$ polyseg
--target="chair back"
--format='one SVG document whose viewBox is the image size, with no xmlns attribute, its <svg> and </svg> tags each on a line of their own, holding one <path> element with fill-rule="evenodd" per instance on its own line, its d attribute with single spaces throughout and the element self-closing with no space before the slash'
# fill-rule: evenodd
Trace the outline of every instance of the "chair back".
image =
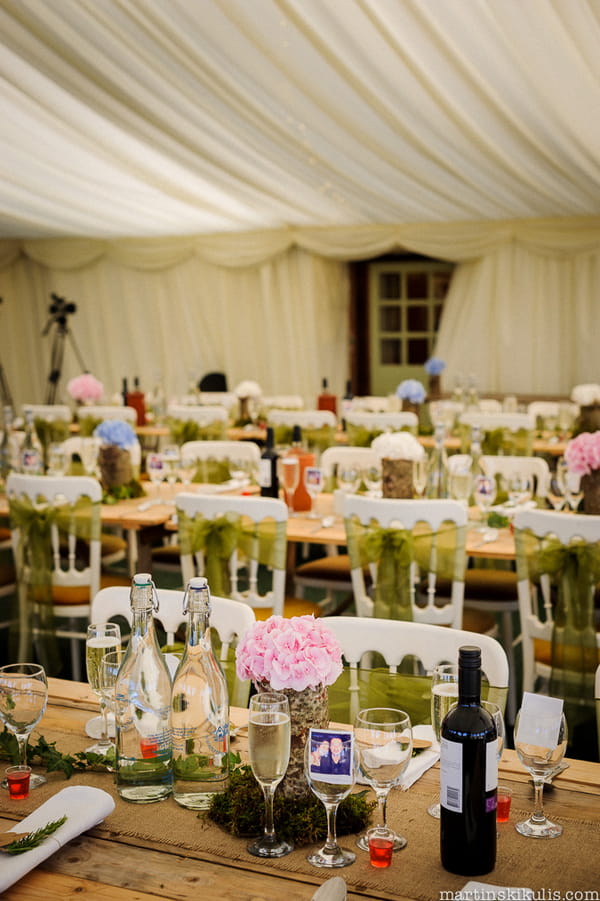
<svg viewBox="0 0 600 901">
<path fill-rule="evenodd" d="M 238 399 L 233 392 L 221 391 L 205 391 L 201 390 L 198 395 L 198 401 L 200 405 L 222 406 L 226 407 L 229 411 L 238 403 Z"/>
<path fill-rule="evenodd" d="M 547 461 L 541 457 L 505 455 L 483 455 L 481 459 L 482 465 L 488 475 L 494 477 L 498 474 L 505 479 L 520 475 L 532 480 L 533 495 L 542 499 L 547 497 L 550 484 L 550 471 Z"/>
<path fill-rule="evenodd" d="M 487 413 L 500 413 L 503 409 L 502 403 L 498 399 L 492 398 L 480 398 L 477 405 L 480 412 Z"/>
<path fill-rule="evenodd" d="M 413 537 L 423 528 L 424 534 L 422 540 L 426 556 L 424 569 L 418 564 L 417 557 L 422 558 L 415 550 L 416 541 L 407 545 L 410 553 L 410 603 L 413 621 L 438 624 L 461 628 L 464 596 L 464 575 L 466 564 L 466 538 L 467 510 L 460 502 L 449 499 L 435 500 L 431 499 L 415 500 L 375 499 L 356 495 L 344 496 L 343 508 L 348 546 L 351 560 L 351 574 L 357 613 L 361 616 L 372 616 L 375 608 L 373 597 L 367 588 L 364 564 L 352 550 L 357 541 L 352 536 L 351 520 L 355 517 L 362 526 L 372 528 L 374 522 L 383 529 L 410 532 Z M 378 581 L 383 576 L 382 558 L 368 563 L 372 584 L 371 592 L 376 593 Z M 444 597 L 437 589 L 438 578 L 450 579 L 450 595 Z M 453 542 L 444 550 L 441 544 L 442 527 L 453 531 Z M 406 559 L 403 555 L 402 569 L 405 570 Z M 439 572 L 443 561 L 444 573 Z M 399 553 L 405 554 L 405 547 Z"/>
<path fill-rule="evenodd" d="M 365 469 L 373 465 L 377 465 L 379 461 L 378 455 L 369 447 L 339 446 L 334 446 L 324 450 L 321 456 L 320 464 L 325 482 L 335 476 L 336 467 L 340 464 L 354 466 L 360 469 Z"/>
<path fill-rule="evenodd" d="M 386 396 L 354 396 L 351 401 L 349 407 L 349 411 L 356 412 L 364 411 L 369 412 L 381 413 L 390 411 L 390 399 Z"/>
<path fill-rule="evenodd" d="M 269 411 L 273 409 L 282 410 L 300 410 L 304 409 L 304 399 L 299 395 L 277 395 L 273 396 L 264 396 L 261 398 L 260 405 L 263 410 Z"/>
<path fill-rule="evenodd" d="M 62 449 L 66 456 L 68 461 L 71 461 L 74 454 L 77 454 L 82 460 L 83 444 L 84 441 L 96 440 L 98 449 L 100 446 L 100 440 L 91 437 L 87 438 L 77 435 L 67 438 L 61 445 Z M 141 445 L 137 437 L 134 442 L 126 448 L 129 452 L 132 466 L 139 472 L 141 466 L 142 452 Z"/>
<path fill-rule="evenodd" d="M 600 750 L 600 663 L 596 669 L 595 680 L 595 691 L 596 713 L 598 736 L 598 746 Z"/>
<path fill-rule="evenodd" d="M 228 678 L 229 696 L 230 705 L 247 707 L 250 685 L 249 681 L 235 678 L 235 665 L 229 658 L 232 647 L 255 622 L 253 610 L 247 605 L 227 598 L 218 597 L 211 594 L 211 606 L 210 625 L 218 634 L 221 644 L 219 658 L 222 664 L 232 663 L 234 665 L 225 667 Z M 117 617 L 123 617 L 131 626 L 130 586 L 114 586 L 101 589 L 93 599 L 91 609 L 91 622 L 106 622 Z M 184 591 L 166 589 L 157 589 L 159 607 L 154 615 L 166 632 L 166 646 L 175 644 L 175 633 L 181 625 L 186 623 L 186 617 L 183 613 Z"/>
<path fill-rule="evenodd" d="M 463 451 L 469 450 L 471 430 L 475 425 L 480 428 L 482 435 L 482 446 L 485 454 L 499 453 L 532 456 L 533 438 L 535 426 L 535 418 L 528 413 L 510 412 L 485 412 L 477 410 L 468 410 L 459 415 L 459 430 L 462 436 L 461 441 Z"/>
<path fill-rule="evenodd" d="M 544 570 L 532 574 L 521 536 L 522 530 L 529 530 L 539 538 L 550 536 L 556 539 L 564 546 L 569 545 L 575 538 L 599 548 L 600 536 L 600 516 L 584 515 L 573 515 L 541 510 L 522 510 L 516 512 L 513 520 L 515 537 L 518 582 L 517 583 L 522 641 L 523 671 L 523 688 L 527 691 L 534 691 L 536 676 L 549 678 L 551 669 L 549 651 L 553 638 L 554 622 L 554 608 L 552 592 L 552 573 Z M 596 633 L 596 643 L 600 648 L 600 633 Z M 539 643 L 544 643 L 549 653 L 542 653 L 543 645 Z M 550 562 L 548 554 L 545 559 Z"/>
<path fill-rule="evenodd" d="M 363 656 L 376 652 L 382 655 L 390 674 L 396 674 L 405 657 L 418 658 L 426 672 L 431 672 L 436 665 L 447 662 L 452 663 L 457 661 L 460 646 L 473 645 L 481 648 L 482 660 L 482 669 L 490 685 L 498 689 L 508 689 L 509 669 L 506 653 L 498 641 L 490 636 L 427 623 L 407 622 L 369 617 L 333 616 L 323 618 L 322 622 L 333 631 L 340 645 L 343 656 L 350 669 L 349 689 L 352 720 L 358 711 L 359 684 L 358 673 L 361 664 L 371 658 Z M 498 700 L 504 703 L 507 694 L 504 690 Z"/>
<path fill-rule="evenodd" d="M 335 415 L 332 411 L 328 410 L 280 409 L 270 409 L 268 412 L 268 423 L 274 427 L 281 426 L 286 426 L 292 428 L 297 425 L 304 429 L 314 429 L 326 427 L 336 428 L 337 424 L 337 420 Z"/>
<path fill-rule="evenodd" d="M 23 415 L 28 410 L 32 412 L 34 419 L 39 418 L 48 421 L 57 421 L 70 423 L 72 419 L 72 412 L 68 405 L 52 404 L 43 405 L 33 404 L 23 404 Z"/>
<path fill-rule="evenodd" d="M 108 405 L 104 406 L 98 405 L 86 405 L 80 410 L 80 418 L 88 418 L 101 421 L 115 419 L 125 421 L 129 423 L 135 427 L 137 423 L 137 412 L 135 408 L 130 406 Z"/>
<path fill-rule="evenodd" d="M 178 518 L 178 541 L 181 551 L 181 565 L 184 585 L 196 575 L 206 576 L 210 561 L 204 545 L 188 551 L 190 539 L 186 537 L 186 522 L 202 519 L 223 521 L 229 515 L 241 518 L 242 527 L 249 526 L 249 532 L 241 548 L 239 540 L 230 548 L 231 552 L 228 558 L 222 558 L 227 570 L 229 585 L 228 596 L 255 609 L 272 608 L 273 614 L 282 615 L 285 600 L 286 556 L 287 537 L 286 532 L 288 513 L 287 505 L 279 499 L 259 497 L 202 495 L 182 492 L 176 496 L 176 507 Z M 273 547 L 265 549 L 265 538 L 261 531 L 266 529 L 271 537 L 275 536 Z M 242 588 L 239 569 L 244 566 L 246 586 Z M 259 568 L 261 577 L 271 586 L 259 584 Z M 261 566 L 265 552 L 269 560 L 268 564 Z"/>
<path fill-rule="evenodd" d="M 259 467 L 261 453 L 259 447 L 254 441 L 205 440 L 207 441 L 193 441 L 185 442 L 181 447 L 181 456 L 198 460 L 206 460 L 210 459 L 247 463 Z"/>
<path fill-rule="evenodd" d="M 170 418 L 182 421 L 192 421 L 202 426 L 215 422 L 228 422 L 229 416 L 227 408 L 222 405 L 185 405 L 169 404 L 167 414 Z"/>
<path fill-rule="evenodd" d="M 399 431 L 406 428 L 415 434 L 418 427 L 418 417 L 414 412 L 408 411 L 391 412 L 387 411 L 379 412 L 350 410 L 346 415 L 346 426 L 365 428 L 369 433 L 388 431 Z"/>
</svg>

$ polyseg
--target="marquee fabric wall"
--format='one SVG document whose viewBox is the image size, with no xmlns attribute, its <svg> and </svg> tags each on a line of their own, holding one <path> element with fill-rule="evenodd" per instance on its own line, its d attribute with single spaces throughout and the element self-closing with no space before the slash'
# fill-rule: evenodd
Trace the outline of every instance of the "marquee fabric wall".
<svg viewBox="0 0 600 901">
<path fill-rule="evenodd" d="M 457 373 L 474 373 L 484 391 L 567 394 L 574 383 L 600 380 L 594 331 L 600 309 L 600 218 L 586 217 L 569 219 L 272 230 L 239 234 L 132 240 L 58 239 L 0 242 L 1 359 L 17 403 L 44 399 L 52 334 L 42 338 L 52 291 L 76 303 L 79 311 L 68 321 L 87 367 L 104 382 L 108 393 L 119 390 L 121 377 L 137 375 L 148 388 L 160 373 L 170 395 L 184 392 L 189 379 L 215 368 L 226 372 L 231 386 L 248 377 L 259 382 L 266 393 L 301 393 L 311 405 L 324 375 L 339 393 L 348 374 L 348 321 L 349 287 L 346 260 L 365 259 L 393 250 L 405 249 L 458 263 L 447 301 L 436 353 L 448 363 L 444 381 L 449 388 Z M 62 383 L 81 369 L 67 338 Z"/>
</svg>

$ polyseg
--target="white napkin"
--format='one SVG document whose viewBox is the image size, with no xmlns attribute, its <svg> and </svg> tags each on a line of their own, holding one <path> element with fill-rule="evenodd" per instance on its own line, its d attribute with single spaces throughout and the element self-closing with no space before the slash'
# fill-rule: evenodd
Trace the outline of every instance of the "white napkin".
<svg viewBox="0 0 600 901">
<path fill-rule="evenodd" d="M 331 878 L 326 882 L 321 885 L 313 895 L 311 901 L 345 901 L 347 894 L 346 883 L 342 877 L 337 876 Z"/>
<path fill-rule="evenodd" d="M 431 747 L 424 750 L 411 759 L 399 785 L 404 790 L 409 788 L 432 766 L 438 761 L 440 754 L 440 748 L 431 725 L 417 725 L 413 727 L 413 737 L 432 742 Z M 356 781 L 360 784 L 369 784 L 359 776 Z"/>
<path fill-rule="evenodd" d="M 98 824 L 115 809 L 114 799 L 105 791 L 88 786 L 69 786 L 60 791 L 22 821 L 11 828 L 9 832 L 24 833 L 31 832 L 59 819 L 66 814 L 68 819 L 61 827 L 36 848 L 18 855 L 11 855 L 1 852 L 0 877 L 0 894 L 75 837 Z"/>
<path fill-rule="evenodd" d="M 533 899 L 534 895 L 533 890 L 525 888 L 510 887 L 487 884 L 476 881 L 469 881 L 462 889 L 453 896 L 458 901 L 461 899 L 486 898 L 493 897 L 505 901 L 527 901 L 527 899 Z"/>
</svg>

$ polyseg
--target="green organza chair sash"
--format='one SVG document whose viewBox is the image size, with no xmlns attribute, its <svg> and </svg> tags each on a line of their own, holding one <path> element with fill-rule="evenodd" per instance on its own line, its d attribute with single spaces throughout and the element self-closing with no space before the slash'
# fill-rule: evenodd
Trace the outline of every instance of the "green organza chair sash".
<svg viewBox="0 0 600 901">
<path fill-rule="evenodd" d="M 44 465 L 47 466 L 47 457 L 49 445 L 53 443 L 61 443 L 69 437 L 69 426 L 68 422 L 61 420 L 50 420 L 39 417 L 34 418 L 34 427 L 39 440 L 43 449 Z"/>
<path fill-rule="evenodd" d="M 531 456 L 533 451 L 533 431 L 523 428 L 513 431 L 507 428 L 499 428 L 491 430 L 482 430 L 482 453 L 486 455 L 495 455 L 499 454 L 521 456 Z M 457 432 L 460 439 L 461 453 L 468 453 L 470 448 L 472 426 L 462 423 L 458 427 Z"/>
<path fill-rule="evenodd" d="M 600 581 L 600 542 L 588 543 L 576 538 L 565 546 L 553 535 L 538 537 L 529 529 L 515 529 L 515 538 L 518 578 L 539 585 L 544 574 L 548 575 L 555 589 L 554 622 L 552 641 L 552 669 L 550 693 L 578 706 L 592 705 L 594 696 L 594 676 L 598 661 L 596 631 L 594 621 L 594 593 L 596 584 Z"/>
<path fill-rule="evenodd" d="M 180 446 L 186 442 L 198 440 L 221 440 L 225 437 L 226 429 L 226 423 L 221 420 L 216 420 L 212 422 L 201 425 L 193 420 L 182 420 L 170 418 L 167 423 L 170 433 L 172 441 Z"/>
<path fill-rule="evenodd" d="M 195 554 L 202 550 L 204 557 L 204 574 L 214 595 L 227 597 L 231 591 L 229 568 L 230 558 L 236 550 L 247 558 L 270 568 L 284 569 L 286 564 L 286 549 L 287 539 L 285 522 L 277 522 L 269 517 L 257 523 L 232 511 L 211 519 L 205 518 L 200 513 L 191 518 L 184 511 L 178 510 L 178 539 L 182 555 Z"/>
<path fill-rule="evenodd" d="M 372 441 L 386 430 L 382 428 L 373 429 L 369 429 L 364 426 L 346 423 L 346 431 L 348 438 L 347 442 L 349 446 L 364 447 L 370 447 Z M 418 433 L 416 428 L 404 425 L 397 431 L 407 431 L 415 435 Z"/>
<path fill-rule="evenodd" d="M 203 483 L 220 484 L 231 479 L 231 474 L 230 463 L 226 460 L 218 460 L 214 458 L 209 458 L 205 459 L 197 459 L 195 462 L 195 472 L 192 481 L 195 483 Z"/>
<path fill-rule="evenodd" d="M 78 417 L 79 429 L 79 433 L 81 437 L 93 437 L 95 430 L 101 423 L 102 419 L 80 413 Z"/>
<path fill-rule="evenodd" d="M 312 452 L 314 450 L 321 452 L 327 448 L 335 445 L 335 436 L 333 427 L 328 425 L 312 428 L 308 427 L 302 428 L 302 435 L 303 443 L 307 449 Z M 291 445 L 293 438 L 293 427 L 284 425 L 279 425 L 274 428 L 274 441 L 276 445 L 282 446 Z"/>
<path fill-rule="evenodd" d="M 412 599 L 413 590 L 411 565 L 414 561 L 422 573 L 435 573 L 437 578 L 451 580 L 464 580 L 466 527 L 458 527 L 453 523 L 443 523 L 438 531 L 433 530 L 425 523 L 418 523 L 414 529 L 384 528 L 374 519 L 366 526 L 355 516 L 345 518 L 345 525 L 348 551 L 352 568 L 364 568 L 371 564 L 377 564 L 377 577 L 374 589 L 374 617 L 407 620 L 413 620 Z"/>
<path fill-rule="evenodd" d="M 41 499 L 35 504 L 27 497 L 18 499 L 13 497 L 8 499 L 11 528 L 19 530 L 19 543 L 17 553 L 17 572 L 24 589 L 24 601 L 27 606 L 27 617 L 22 617 L 22 621 L 30 631 L 26 639 L 29 648 L 31 640 L 31 625 L 34 620 L 43 637 L 42 650 L 47 656 L 45 663 L 49 668 L 49 672 L 56 672 L 58 660 L 54 634 L 54 622 L 52 602 L 52 581 L 53 563 L 51 537 L 53 525 L 58 529 L 59 535 L 66 536 L 72 535 L 86 541 L 99 540 L 101 531 L 100 512 L 100 503 L 91 501 L 88 497 L 79 498 L 74 504 L 56 502 L 51 504 Z"/>
</svg>

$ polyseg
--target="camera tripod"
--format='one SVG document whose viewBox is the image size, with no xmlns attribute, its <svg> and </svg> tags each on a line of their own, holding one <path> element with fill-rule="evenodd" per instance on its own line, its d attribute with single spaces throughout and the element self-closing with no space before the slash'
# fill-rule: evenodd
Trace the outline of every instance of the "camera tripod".
<svg viewBox="0 0 600 901">
<path fill-rule="evenodd" d="M 67 323 L 67 316 L 76 312 L 76 304 L 68 303 L 62 298 L 54 294 L 50 294 L 53 302 L 49 309 L 50 317 L 42 333 L 43 337 L 48 334 L 53 325 L 56 325 L 52 341 L 50 371 L 48 378 L 48 385 L 45 404 L 55 404 L 58 386 L 62 371 L 65 341 L 68 337 L 82 371 L 87 371 L 86 367 L 78 347 Z"/>
<path fill-rule="evenodd" d="M 8 406 L 13 407 L 13 403 L 12 396 L 1 360 L 0 361 L 0 401 L 3 407 Z M 3 302 L 3 298 L 0 296 L 0 306 Z"/>
</svg>

